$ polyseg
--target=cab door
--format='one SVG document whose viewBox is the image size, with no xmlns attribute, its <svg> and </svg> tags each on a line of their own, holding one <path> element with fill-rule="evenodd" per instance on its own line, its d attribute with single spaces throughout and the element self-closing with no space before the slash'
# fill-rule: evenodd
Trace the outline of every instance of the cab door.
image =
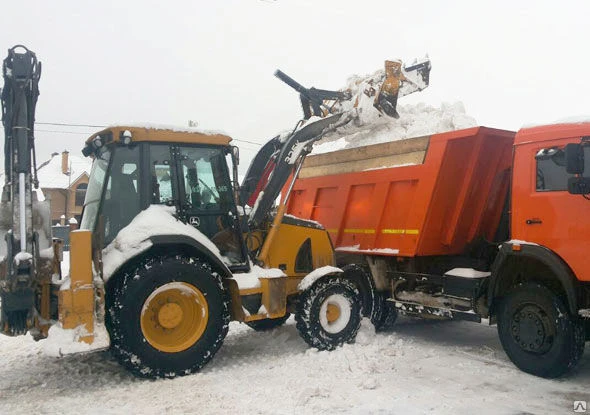
<svg viewBox="0 0 590 415">
<path fill-rule="evenodd" d="M 587 266 L 588 251 L 590 253 L 590 201 L 579 195 L 573 195 L 568 192 L 568 179 L 573 176 L 566 172 L 564 148 L 566 143 L 573 141 L 564 139 L 528 143 L 517 147 L 514 160 L 512 215 L 512 238 L 538 244 L 550 249 L 564 260 L 580 280 L 590 281 L 590 271 Z M 586 160 L 586 176 L 590 171 L 590 160 Z"/>
<path fill-rule="evenodd" d="M 245 249 L 239 228 L 237 211 L 233 196 L 232 188 L 223 147 L 199 146 L 179 146 L 172 149 L 175 156 L 179 188 L 180 212 L 188 224 L 194 227 L 206 236 L 219 248 L 221 255 L 225 257 L 230 264 L 240 265 L 246 263 Z"/>
</svg>

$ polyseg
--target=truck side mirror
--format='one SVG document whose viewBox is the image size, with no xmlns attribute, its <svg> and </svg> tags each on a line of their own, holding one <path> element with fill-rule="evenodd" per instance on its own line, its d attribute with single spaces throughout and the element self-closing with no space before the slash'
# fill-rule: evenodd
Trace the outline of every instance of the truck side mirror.
<svg viewBox="0 0 590 415">
<path fill-rule="evenodd" d="M 581 144 L 570 143 L 565 146 L 566 172 L 569 174 L 583 174 L 584 170 L 584 150 Z"/>
<path fill-rule="evenodd" d="M 568 193 L 573 194 L 585 195 L 590 194 L 590 178 L 586 177 L 572 177 L 568 179 Z"/>
</svg>

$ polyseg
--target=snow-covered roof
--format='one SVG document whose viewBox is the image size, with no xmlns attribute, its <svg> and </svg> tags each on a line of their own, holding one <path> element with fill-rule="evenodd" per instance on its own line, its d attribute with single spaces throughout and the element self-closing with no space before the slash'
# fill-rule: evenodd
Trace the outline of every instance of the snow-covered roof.
<svg viewBox="0 0 590 415">
<path fill-rule="evenodd" d="M 62 154 L 54 153 L 51 158 L 51 159 L 41 165 L 38 170 L 38 174 L 39 184 L 41 188 L 67 189 L 81 176 L 85 173 L 89 175 L 92 161 L 91 159 L 73 155 L 70 153 L 68 156 L 68 164 L 69 174 L 64 174 L 62 171 Z"/>
</svg>

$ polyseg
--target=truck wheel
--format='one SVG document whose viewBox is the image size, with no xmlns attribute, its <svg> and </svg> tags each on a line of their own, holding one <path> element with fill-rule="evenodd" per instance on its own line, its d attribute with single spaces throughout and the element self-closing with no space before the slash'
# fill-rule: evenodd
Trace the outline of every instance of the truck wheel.
<svg viewBox="0 0 590 415">
<path fill-rule="evenodd" d="M 376 313 L 373 314 L 371 321 L 373 324 L 376 332 L 383 332 L 392 331 L 398 316 L 398 311 L 393 302 L 387 301 L 384 295 L 380 294 L 379 303 L 379 308 Z"/>
<path fill-rule="evenodd" d="M 193 373 L 205 365 L 219 349 L 227 333 L 230 319 L 228 298 L 218 274 L 213 272 L 209 265 L 196 258 L 181 256 L 149 257 L 123 274 L 107 294 L 107 306 L 106 321 L 111 338 L 111 350 L 116 359 L 134 374 L 141 377 L 171 377 Z"/>
<path fill-rule="evenodd" d="M 309 289 L 302 292 L 299 296 L 296 318 L 296 326 L 302 338 L 310 345 L 320 350 L 332 350 L 344 343 L 349 343 L 353 342 L 360 327 L 361 317 L 361 304 L 359 291 L 353 282 L 343 278 L 333 277 L 319 279 Z"/>
<path fill-rule="evenodd" d="M 511 360 L 517 367 L 526 372 L 538 376 L 549 378 L 557 377 L 567 372 L 576 365 L 583 353 L 585 340 L 583 323 L 577 318 L 572 317 L 560 298 L 546 287 L 533 283 L 528 283 L 518 287 L 507 295 L 499 305 L 498 316 L 498 333 L 504 349 Z"/>
<path fill-rule="evenodd" d="M 245 324 L 256 331 L 268 331 L 278 327 L 282 326 L 290 316 L 290 313 L 288 313 L 284 316 L 279 318 L 271 319 L 265 319 L 247 322 Z"/>
</svg>

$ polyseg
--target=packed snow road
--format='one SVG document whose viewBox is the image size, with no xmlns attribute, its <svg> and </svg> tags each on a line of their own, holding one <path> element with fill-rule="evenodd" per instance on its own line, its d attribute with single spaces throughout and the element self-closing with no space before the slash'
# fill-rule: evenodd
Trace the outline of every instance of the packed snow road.
<svg viewBox="0 0 590 415">
<path fill-rule="evenodd" d="M 375 334 L 370 323 L 364 321 L 355 344 L 345 346 L 333 352 L 320 352 L 309 348 L 299 336 L 292 317 L 286 325 L 270 332 L 258 333 L 243 325 L 232 323 L 229 334 L 217 356 L 198 374 L 170 380 L 147 381 L 134 378 L 118 365 L 106 352 L 57 358 L 47 357 L 42 351 L 42 342 L 36 343 L 29 337 L 12 338 L 0 336 L 0 414 L 56 413 L 139 414 L 184 413 L 260 413 L 287 414 L 314 413 L 485 414 L 573 414 L 573 401 L 590 401 L 590 352 L 584 356 L 581 363 L 569 377 L 556 380 L 541 379 L 522 373 L 509 362 L 501 347 L 494 327 L 464 322 L 436 322 L 401 318 L 394 333 Z"/>
</svg>

